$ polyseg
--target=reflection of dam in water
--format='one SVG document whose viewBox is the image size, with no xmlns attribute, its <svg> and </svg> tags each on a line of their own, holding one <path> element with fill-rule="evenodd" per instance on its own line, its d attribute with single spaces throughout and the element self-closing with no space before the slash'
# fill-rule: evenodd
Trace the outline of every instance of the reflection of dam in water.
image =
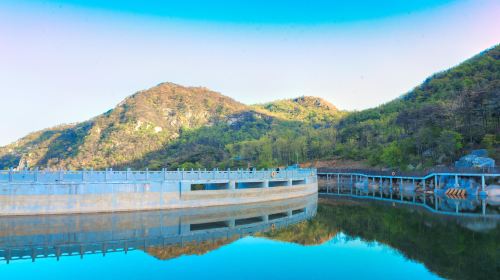
<svg viewBox="0 0 500 280">
<path fill-rule="evenodd" d="M 8 262 L 22 259 L 57 258 L 68 256 L 78 256 L 82 257 L 87 254 L 106 254 L 112 252 L 125 252 L 137 249 L 146 249 L 150 247 L 177 245 L 245 235 L 278 228 L 303 221 L 312 217 L 316 214 L 317 204 L 317 195 L 299 198 L 254 204 L 231 206 L 223 206 L 193 209 L 160 211 L 124 212 L 114 213 L 34 216 L 0 217 L 0 259 Z"/>
</svg>

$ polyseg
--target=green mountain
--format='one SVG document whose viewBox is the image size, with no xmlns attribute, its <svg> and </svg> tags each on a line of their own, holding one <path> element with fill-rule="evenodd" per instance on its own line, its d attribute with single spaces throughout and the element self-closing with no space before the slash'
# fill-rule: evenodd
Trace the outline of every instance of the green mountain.
<svg viewBox="0 0 500 280">
<path fill-rule="evenodd" d="M 227 116 L 243 111 L 246 106 L 220 94 L 203 88 L 188 88 L 169 83 L 164 83 L 145 91 L 139 92 L 127 98 L 113 109 L 88 121 L 76 124 L 57 127 L 33 133 L 7 146 L 0 149 L 0 167 L 17 166 L 19 162 L 24 165 L 27 160 L 29 166 L 52 166 L 72 168 L 93 167 L 100 168 L 108 166 L 114 166 L 144 157 L 147 153 L 160 149 L 166 144 L 179 137 L 182 131 L 207 126 L 219 121 Z"/>
<path fill-rule="evenodd" d="M 283 148 L 276 159 L 268 156 L 264 157 L 260 150 L 261 138 L 270 133 L 276 138 L 285 137 L 288 132 L 295 133 L 313 125 L 303 123 L 305 117 L 322 123 L 336 119 L 340 112 L 334 107 L 322 99 L 299 98 L 287 101 L 289 105 L 298 104 L 292 108 L 300 110 L 300 114 L 285 116 L 284 108 L 279 115 L 263 108 L 244 105 L 230 98 L 204 88 L 185 87 L 170 83 L 164 83 L 150 89 L 139 92 L 127 98 L 113 109 L 88 121 L 76 124 L 60 126 L 33 133 L 7 146 L 0 148 L 0 169 L 26 166 L 77 168 L 102 168 L 109 167 L 160 168 L 166 166 L 173 168 L 221 167 L 254 164 L 270 166 L 284 161 L 283 156 L 291 157 L 291 147 Z M 316 120 L 310 115 L 304 116 L 311 105 L 311 112 L 316 112 L 322 119 Z M 251 151 L 247 148 L 253 145 L 255 150 Z M 285 140 L 284 146 L 290 144 Z M 300 145 L 296 142 L 293 147 Z"/>
<path fill-rule="evenodd" d="M 337 120 L 347 113 L 339 110 L 332 104 L 318 97 L 304 96 L 298 98 L 281 100 L 268 103 L 255 105 L 253 107 L 258 110 L 264 111 L 266 113 L 282 119 L 291 119 L 318 125 L 321 126 L 327 123 L 336 123 Z"/>
<path fill-rule="evenodd" d="M 434 75 L 413 90 L 397 99 L 377 107 L 350 114 L 338 124 L 338 142 L 336 154 L 352 159 L 368 159 L 372 164 L 405 168 L 409 165 L 427 167 L 437 164 L 449 164 L 466 150 L 477 148 L 486 148 L 490 150 L 490 155 L 499 159 L 500 129 L 500 44 L 482 53 L 451 69 Z"/>
<path fill-rule="evenodd" d="M 0 149 L 0 169 L 27 166 L 77 168 L 131 167 L 136 168 L 187 168 L 268 167 L 315 160 L 341 159 L 364 160 L 375 166 L 407 168 L 449 164 L 465 151 L 475 148 L 487 148 L 498 160 L 500 139 L 500 46 L 496 46 L 447 71 L 434 75 L 410 92 L 393 101 L 374 108 L 356 112 L 343 112 L 325 100 L 315 97 L 302 97 L 248 106 L 206 88 L 185 87 L 171 83 L 164 83 L 150 89 L 138 92 L 127 98 L 113 109 L 90 120 L 80 123 L 60 126 L 36 132 Z"/>
</svg>

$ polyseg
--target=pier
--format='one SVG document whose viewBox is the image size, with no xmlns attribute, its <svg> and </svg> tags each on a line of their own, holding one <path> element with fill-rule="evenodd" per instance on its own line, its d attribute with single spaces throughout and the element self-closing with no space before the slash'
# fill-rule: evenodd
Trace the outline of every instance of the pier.
<svg viewBox="0 0 500 280">
<path fill-rule="evenodd" d="M 331 196 L 361 198 L 423 207 L 432 212 L 442 214 L 466 216 L 478 216 L 500 218 L 498 206 L 500 205 L 500 187 L 497 182 L 500 178 L 500 173 L 432 173 L 420 176 L 407 176 L 394 174 L 388 175 L 379 175 L 370 173 L 324 171 L 318 173 L 319 191 L 322 195 Z"/>
<path fill-rule="evenodd" d="M 23 170 L 17 171 L 11 170 L 0 171 L 0 215 L 19 215 L 54 214 L 129 211 L 201 207 L 253 203 L 299 197 L 317 193 L 316 169 L 249 170 L 189 170 L 133 171 L 129 169 L 124 171 L 116 171 L 109 169 L 102 171 L 89 170 L 75 171 L 59 170 L 55 171 L 45 170 Z"/>
</svg>

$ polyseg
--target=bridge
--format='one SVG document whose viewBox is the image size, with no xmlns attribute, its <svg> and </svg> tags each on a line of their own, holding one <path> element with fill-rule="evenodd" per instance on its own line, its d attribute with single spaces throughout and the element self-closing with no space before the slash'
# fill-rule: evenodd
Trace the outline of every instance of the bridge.
<svg viewBox="0 0 500 280">
<path fill-rule="evenodd" d="M 483 173 L 479 172 L 461 173 L 454 172 L 432 173 L 414 176 L 410 175 L 399 175 L 395 173 L 383 174 L 372 172 L 366 173 L 358 171 L 322 170 L 318 175 L 319 192 L 324 195 L 329 196 L 362 198 L 423 207 L 432 212 L 442 214 L 466 216 L 476 216 L 500 218 L 500 187 L 498 183 L 500 173 Z"/>
</svg>

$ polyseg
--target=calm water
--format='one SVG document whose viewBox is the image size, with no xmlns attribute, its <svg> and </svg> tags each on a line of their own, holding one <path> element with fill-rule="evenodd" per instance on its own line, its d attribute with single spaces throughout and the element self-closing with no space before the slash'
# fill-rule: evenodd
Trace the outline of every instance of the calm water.
<svg viewBox="0 0 500 280">
<path fill-rule="evenodd" d="M 441 278 L 464 279 L 499 279 L 499 248 L 500 232 L 497 221 L 485 219 L 463 219 L 435 216 L 420 210 L 377 203 L 346 200 L 317 201 L 315 197 L 287 201 L 236 207 L 221 207 L 183 211 L 160 211 L 90 215 L 72 215 L 64 216 L 0 218 L 0 278 L 5 279 L 196 279 L 340 279 L 344 278 L 401 279 L 432 279 Z"/>
</svg>

